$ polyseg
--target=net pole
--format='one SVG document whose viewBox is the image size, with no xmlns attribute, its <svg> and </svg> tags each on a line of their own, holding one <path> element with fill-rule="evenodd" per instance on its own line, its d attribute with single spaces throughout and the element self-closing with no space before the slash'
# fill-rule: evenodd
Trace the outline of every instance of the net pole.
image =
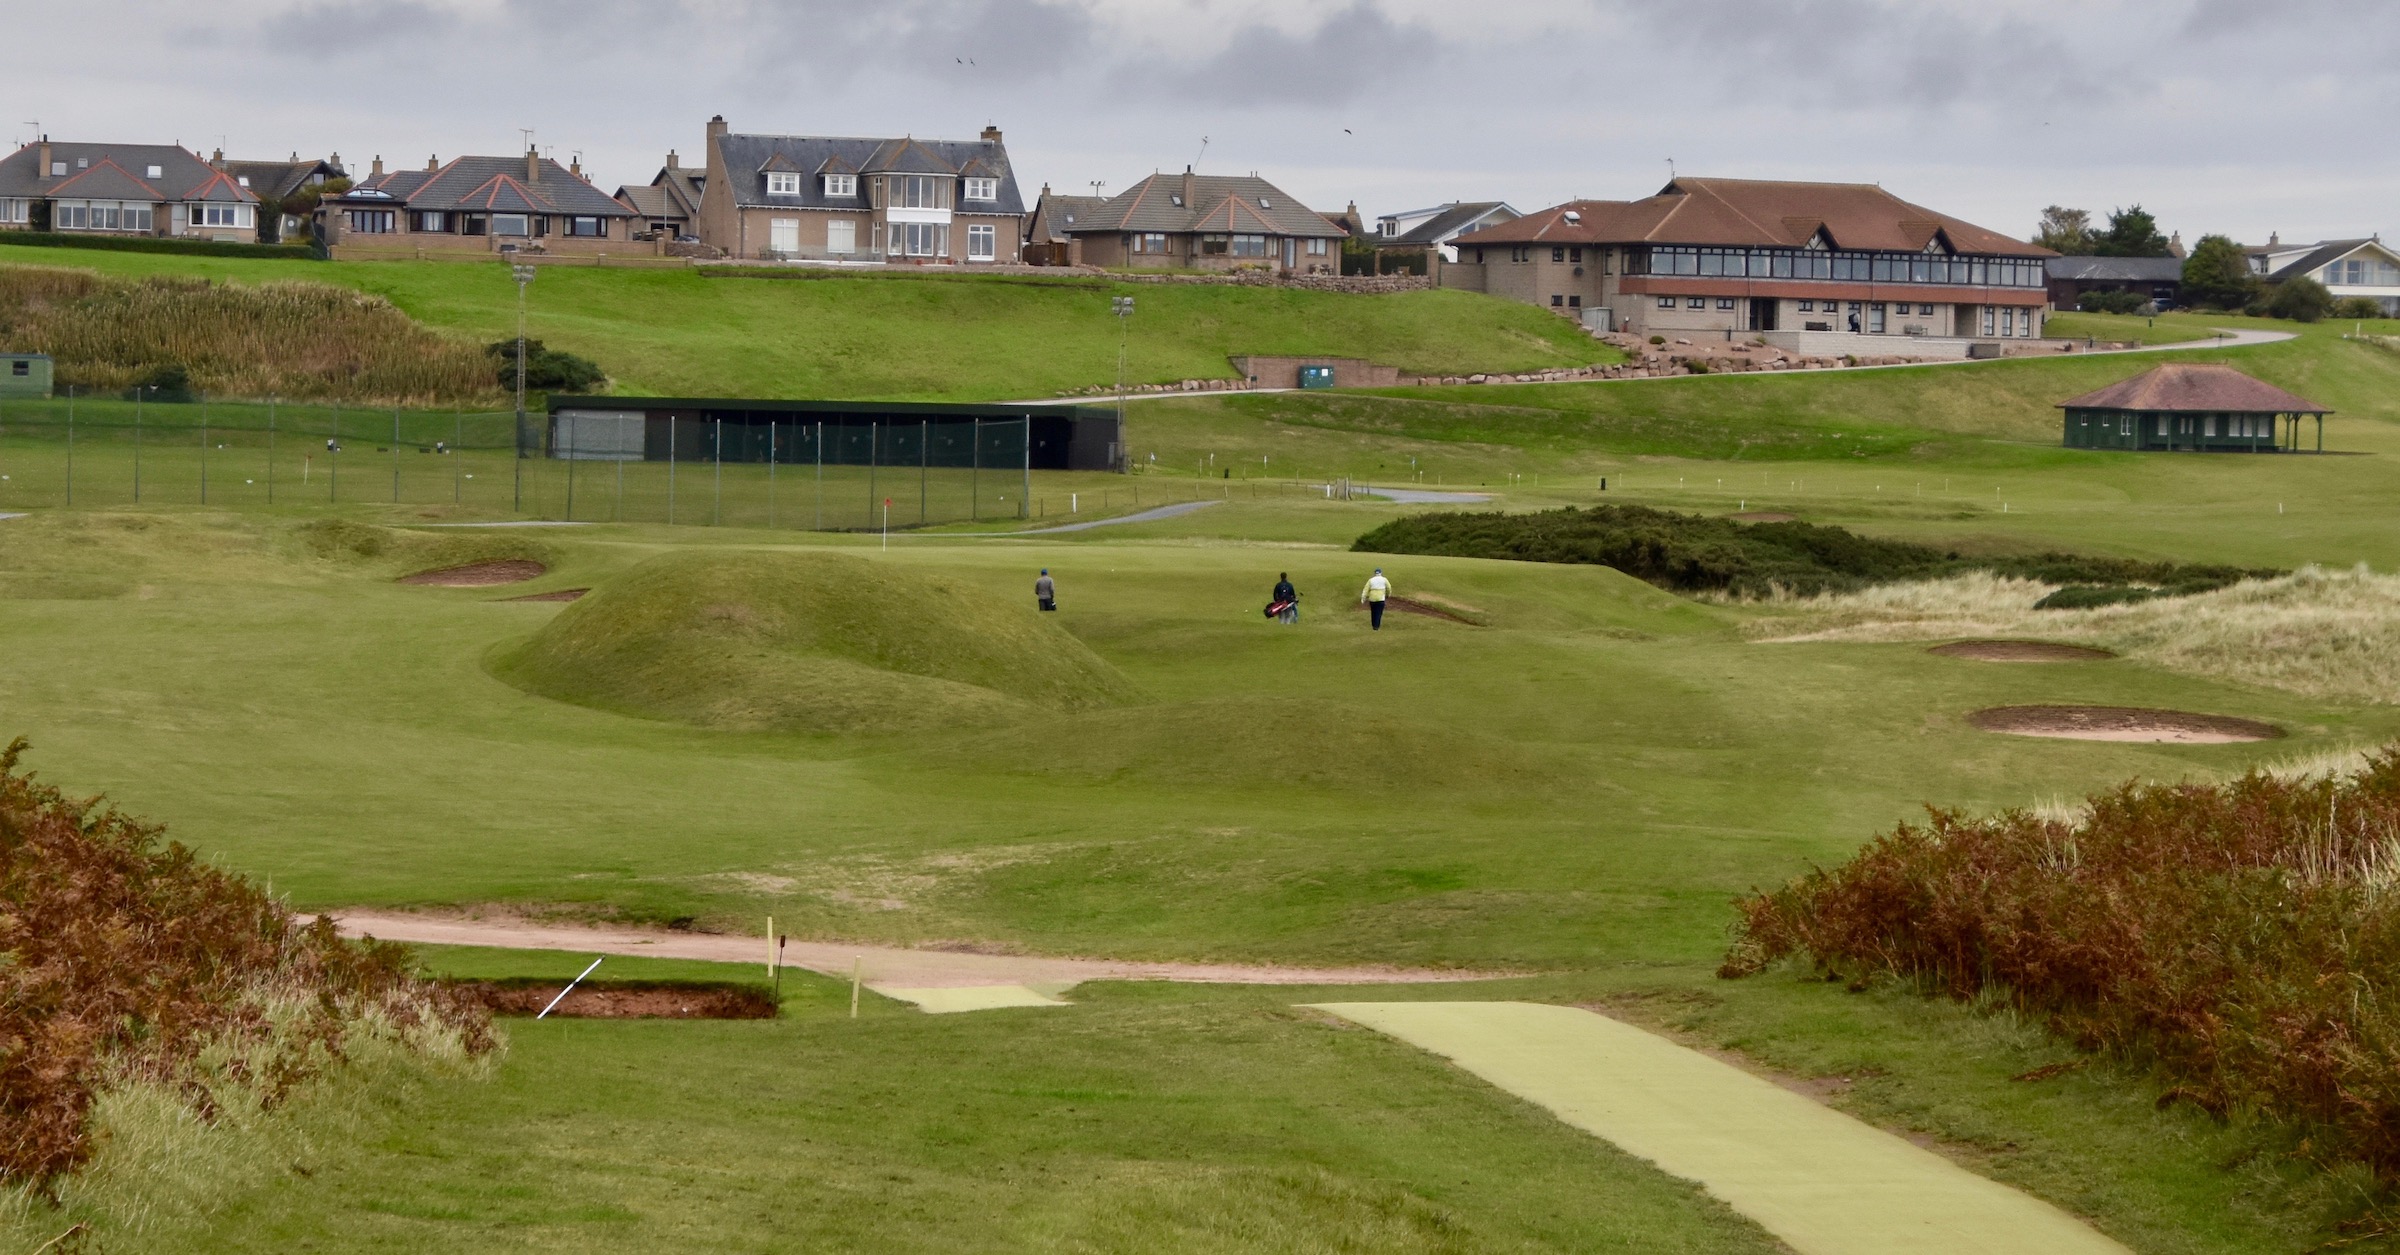
<svg viewBox="0 0 2400 1255">
<path fill-rule="evenodd" d="M 816 464 L 814 502 L 814 530 L 822 530 L 823 452 L 822 444 L 823 436 L 823 421 L 818 419 L 815 429 L 814 451 Z"/>
<path fill-rule="evenodd" d="M 714 420 L 713 428 L 714 478 L 711 526 L 722 526 L 722 417 Z"/>
<path fill-rule="evenodd" d="M 206 506 L 208 497 L 208 418 L 204 396 L 200 403 L 200 503 Z"/>
<path fill-rule="evenodd" d="M 271 394 L 269 405 L 269 434 L 266 473 L 267 503 L 272 506 L 274 500 L 274 466 L 276 439 L 277 413 L 277 398 Z"/>
<path fill-rule="evenodd" d="M 979 475 L 981 418 L 973 419 L 971 458 L 970 501 L 970 521 L 979 521 Z"/>
<path fill-rule="evenodd" d="M 776 503 L 775 499 L 778 423 L 770 416 L 769 433 L 769 464 L 767 503 L 767 525 L 770 530 L 774 529 L 776 524 Z"/>
<path fill-rule="evenodd" d="M 920 445 L 920 524 L 927 522 L 927 488 L 929 473 L 929 420 L 921 420 Z"/>
<path fill-rule="evenodd" d="M 675 521 L 677 459 L 678 415 L 670 413 L 669 466 L 669 477 L 667 507 L 667 522 L 671 526 Z"/>
</svg>

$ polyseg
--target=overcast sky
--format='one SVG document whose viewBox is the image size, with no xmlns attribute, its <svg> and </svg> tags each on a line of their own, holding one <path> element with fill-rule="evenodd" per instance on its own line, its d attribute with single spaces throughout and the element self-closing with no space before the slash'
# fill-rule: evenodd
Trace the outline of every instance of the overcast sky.
<svg viewBox="0 0 2400 1255">
<path fill-rule="evenodd" d="M 522 127 L 561 161 L 577 153 L 602 189 L 650 180 L 670 146 L 696 161 L 709 114 L 755 132 L 970 138 L 986 123 L 1003 127 L 1023 191 L 1117 191 L 1154 170 L 1257 171 L 1327 213 L 1353 200 L 1369 215 L 1459 199 L 1503 199 L 1526 211 L 1572 197 L 1635 198 L 1656 191 L 1669 174 L 1879 182 L 1905 198 L 2023 238 L 2044 205 L 2149 207 L 2168 230 L 2290 240 L 2399 231 L 2400 5 L 2384 0 L 1788 0 L 699 0 L 119 0 L 96 6 L 30 2 L 9 6 L 10 64 L 0 88 L 12 137 L 160 142 L 250 157 L 338 151 L 351 166 L 516 150 Z"/>
</svg>

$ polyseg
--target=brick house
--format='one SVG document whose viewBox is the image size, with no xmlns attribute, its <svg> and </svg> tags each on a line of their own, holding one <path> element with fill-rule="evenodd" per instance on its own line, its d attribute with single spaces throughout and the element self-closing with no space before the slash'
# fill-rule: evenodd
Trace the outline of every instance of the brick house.
<svg viewBox="0 0 2400 1255">
<path fill-rule="evenodd" d="M 733 257 L 897 264 L 1007 264 L 1019 261 L 1027 217 L 999 128 L 989 126 L 973 141 L 734 134 L 721 115 L 709 121 L 697 233 L 701 241 Z"/>
<path fill-rule="evenodd" d="M 211 164 L 233 176 L 238 184 L 258 197 L 260 204 L 256 239 L 262 243 L 275 243 L 305 234 L 307 215 L 292 213 L 289 201 L 303 189 L 348 177 L 337 152 L 324 159 L 302 159 L 296 152 L 286 161 L 226 159 L 220 149 L 211 159 Z"/>
<path fill-rule="evenodd" d="M 1817 333 L 1863 337 L 1853 345 L 1811 340 L 1811 351 L 1877 351 L 1873 337 L 2038 338 L 2047 302 L 2045 263 L 2053 252 L 1898 199 L 1876 185 L 1685 178 L 1640 201 L 1574 201 L 1455 238 L 1459 262 L 1442 268 L 1441 283 L 1550 307 L 1611 331 L 1729 338 Z"/>
<path fill-rule="evenodd" d="M 386 172 L 379 156 L 368 175 L 344 194 L 322 198 L 316 217 L 317 228 L 326 244 L 349 254 L 410 252 L 454 255 L 499 252 L 586 253 L 641 251 L 630 242 L 634 213 L 583 178 L 578 164 L 563 166 L 530 150 L 521 157 L 463 156 L 444 163 L 430 157 L 425 169 Z"/>
<path fill-rule="evenodd" d="M 1290 274 L 1339 274 L 1341 244 L 1350 232 L 1258 176 L 1198 176 L 1189 167 L 1179 175 L 1156 174 L 1077 215 L 1077 222 L 1059 228 L 1079 245 L 1083 263 L 1105 267 L 1228 270 L 1255 267 Z"/>
<path fill-rule="evenodd" d="M 45 137 L 0 159 L 0 230 L 49 230 L 63 233 L 200 238 L 225 242 L 255 241 L 259 198 L 231 175 L 175 145 L 54 143 Z"/>
<path fill-rule="evenodd" d="M 648 185 L 620 185 L 614 198 L 638 216 L 633 228 L 639 234 L 668 239 L 693 238 L 706 180 L 702 172 L 681 165 L 678 153 L 670 149 L 661 168 Z"/>
<path fill-rule="evenodd" d="M 1023 255 L 1027 264 L 1062 266 L 1083 264 L 1080 246 L 1069 232 L 1073 227 L 1105 203 L 1107 198 L 1097 195 L 1056 194 L 1045 183 L 1029 216 Z"/>
</svg>

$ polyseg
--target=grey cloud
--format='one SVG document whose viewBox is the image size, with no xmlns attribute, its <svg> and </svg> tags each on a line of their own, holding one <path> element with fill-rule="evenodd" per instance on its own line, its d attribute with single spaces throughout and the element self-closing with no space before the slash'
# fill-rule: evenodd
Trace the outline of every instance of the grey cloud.
<svg viewBox="0 0 2400 1255">
<path fill-rule="evenodd" d="M 1439 37 L 1421 26 L 1395 22 L 1367 3 L 1355 3 L 1299 36 L 1259 24 L 1232 31 L 1222 49 L 1201 62 L 1180 65 L 1143 62 L 1119 65 L 1112 76 L 1113 90 L 1119 100 L 1167 93 L 1171 98 L 1245 109 L 1290 105 L 1321 107 L 1348 103 L 1366 96 L 1404 90 L 1439 72 L 1447 51 Z"/>
<path fill-rule="evenodd" d="M 437 43 L 455 36 L 459 20 L 448 10 L 413 0 L 398 0 L 388 3 L 343 3 L 338 0 L 326 0 L 271 19 L 262 24 L 261 32 L 269 46 L 278 51 L 311 56 L 338 54 L 370 54 L 400 45 Z"/>
</svg>

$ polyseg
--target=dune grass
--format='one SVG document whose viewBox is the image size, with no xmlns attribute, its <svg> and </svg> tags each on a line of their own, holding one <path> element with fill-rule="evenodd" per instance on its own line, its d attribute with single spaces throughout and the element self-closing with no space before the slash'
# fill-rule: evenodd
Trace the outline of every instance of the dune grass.
<svg viewBox="0 0 2400 1255">
<path fill-rule="evenodd" d="M 1119 328 L 1109 305 L 1114 296 L 1135 296 L 1139 312 L 1126 324 L 1128 377 L 1135 383 L 1232 378 L 1228 355 L 1320 354 L 1368 359 L 1418 373 L 1528 370 L 1617 360 L 1616 352 L 1546 310 L 1471 293 L 1439 290 L 1372 296 L 1231 286 L 1029 282 L 1000 277 L 829 276 L 790 280 L 708 279 L 691 270 L 550 266 L 530 292 L 530 335 L 601 364 L 620 392 L 657 395 L 924 400 L 1021 400 L 1115 383 Z M 334 262 L 295 268 L 290 262 L 0 247 L 0 264 L 68 266 L 115 275 L 195 275 L 247 284 L 300 280 L 337 285 L 383 297 L 424 325 L 474 345 L 516 335 L 515 288 L 504 265 L 455 262 Z"/>
</svg>

